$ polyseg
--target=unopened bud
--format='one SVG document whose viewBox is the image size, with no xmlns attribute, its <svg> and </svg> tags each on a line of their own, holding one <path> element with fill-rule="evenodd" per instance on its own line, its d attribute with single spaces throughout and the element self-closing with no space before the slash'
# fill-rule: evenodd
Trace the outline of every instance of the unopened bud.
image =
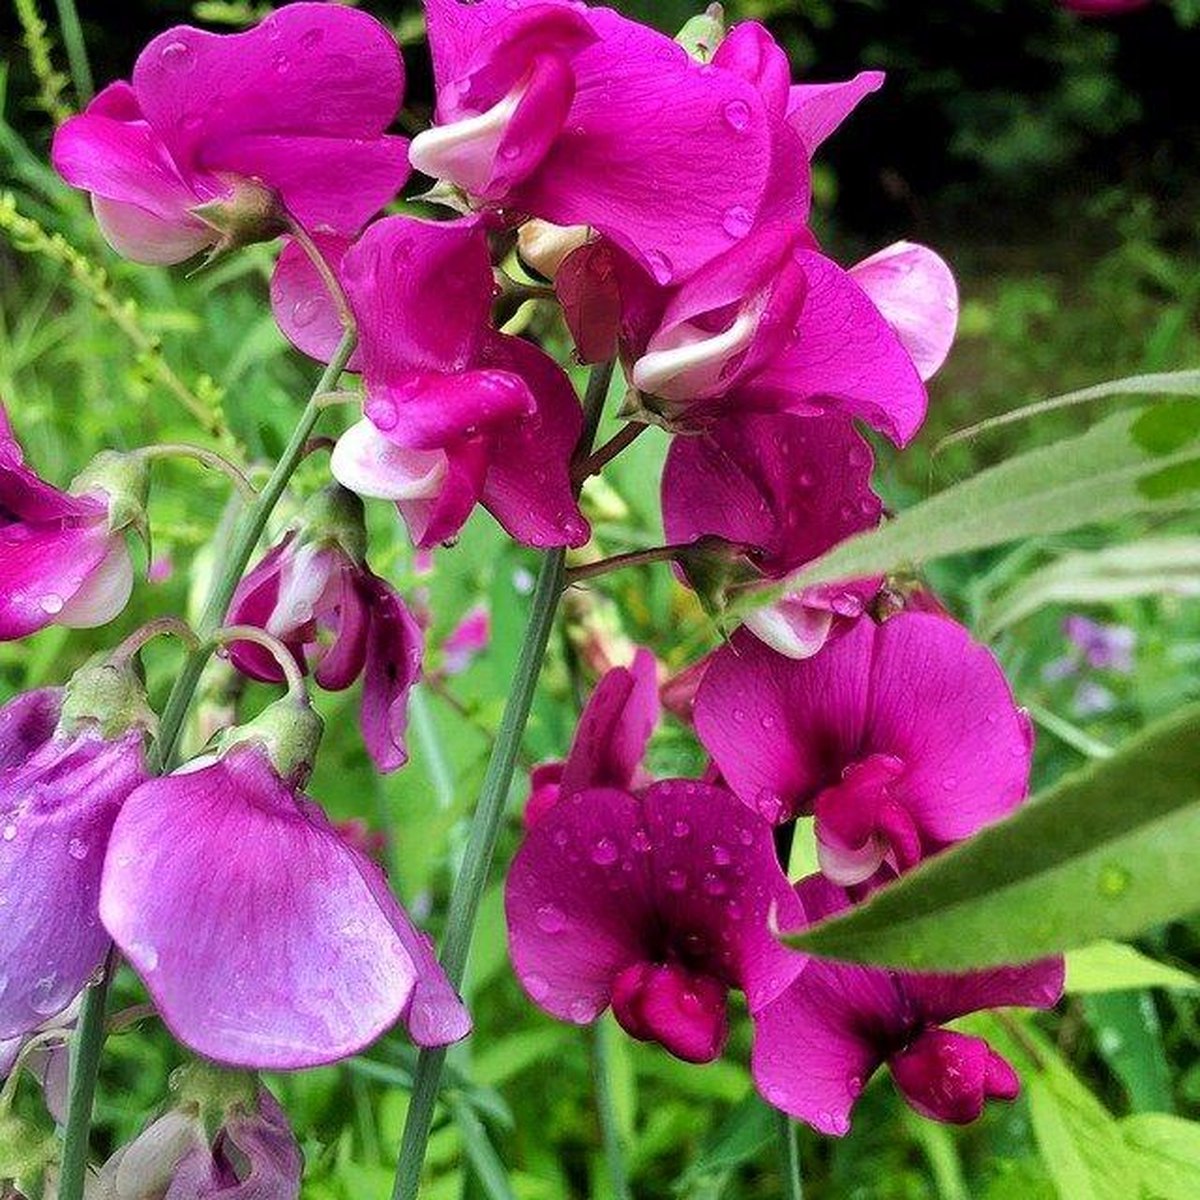
<svg viewBox="0 0 1200 1200">
<path fill-rule="evenodd" d="M 191 212 L 220 234 L 205 263 L 209 263 L 239 248 L 260 242 L 273 240 L 288 230 L 286 214 L 274 192 L 254 180 L 238 178 L 233 184 L 229 193 L 221 198 L 192 208 Z"/>
<path fill-rule="evenodd" d="M 675 39 L 687 52 L 692 58 L 704 64 L 709 63 L 726 35 L 726 30 L 723 7 L 720 3 L 714 3 L 709 5 L 705 12 L 689 19 L 680 30 Z"/>
</svg>

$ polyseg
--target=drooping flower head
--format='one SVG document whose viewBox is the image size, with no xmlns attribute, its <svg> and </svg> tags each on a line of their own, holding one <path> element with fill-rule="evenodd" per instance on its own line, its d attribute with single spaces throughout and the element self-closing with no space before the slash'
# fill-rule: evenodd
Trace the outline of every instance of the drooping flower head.
<svg viewBox="0 0 1200 1200">
<path fill-rule="evenodd" d="M 58 129 L 51 154 L 56 169 L 70 183 L 91 193 L 96 219 L 114 250 L 138 262 L 177 263 L 208 247 L 273 237 L 283 229 L 279 206 L 308 229 L 353 234 L 403 187 L 409 173 L 406 139 L 385 135 L 403 100 L 404 72 L 398 48 L 384 26 L 363 12 L 323 3 L 297 3 L 285 6 L 245 33 L 213 34 L 182 25 L 157 36 L 138 56 L 130 83 L 116 82 L 102 91 L 83 112 Z"/>
<path fill-rule="evenodd" d="M 843 887 L 865 883 L 883 867 L 888 876 L 904 871 L 928 854 L 1009 814 L 1026 795 L 1032 750 L 1031 725 L 1017 705 L 995 657 L 951 619 L 920 613 L 901 613 L 879 625 L 867 617 L 808 660 L 783 658 L 743 632 L 712 656 L 695 701 L 695 728 L 726 784 L 748 805 L 774 821 L 814 812 L 820 864 L 826 876 Z"/>
<path fill-rule="evenodd" d="M 590 8 L 564 0 L 485 0 L 469 5 L 449 0 L 425 0 L 438 94 L 436 125 L 414 139 L 410 155 L 416 169 L 458 185 L 475 200 L 507 212 L 543 218 L 558 225 L 591 225 L 628 251 L 662 285 L 681 279 L 746 234 L 758 215 L 772 166 L 772 125 L 758 89 L 734 72 L 704 68 L 670 39 L 607 8 Z"/>
<path fill-rule="evenodd" d="M 797 417 L 789 414 L 747 414 L 720 419 L 702 434 L 672 440 L 662 479 L 663 520 L 668 543 L 682 544 L 720 537 L 725 546 L 714 554 L 698 549 L 696 565 L 716 574 L 712 585 L 722 589 L 732 583 L 784 578 L 843 539 L 878 524 L 883 506 L 869 485 L 874 459 L 869 446 L 846 417 Z M 860 616 L 878 588 L 878 578 L 841 585 L 809 588 L 756 611 L 745 624 L 762 640 L 789 657 L 805 657 L 818 651 L 835 627 Z M 691 577 L 688 555 L 683 556 L 683 572 Z M 726 557 L 723 569 L 715 557 Z"/>
<path fill-rule="evenodd" d="M 922 1115 L 942 1122 L 967 1123 L 977 1119 L 988 1099 L 1012 1100 L 1019 1092 L 1019 1081 L 1012 1067 L 981 1038 L 943 1028 L 951 1020 L 984 1009 L 1011 1006 L 1050 1008 L 1060 999 L 1065 978 L 1062 958 L 1029 964 L 953 975 L 924 975 L 810 959 L 781 996 L 754 1015 L 753 1075 L 758 1088 L 768 1102 L 825 1134 L 841 1136 L 849 1131 L 852 1109 L 870 1076 L 886 1063 L 903 1098 Z M 818 874 L 796 886 L 808 924 L 848 908 L 847 895 Z"/>
<path fill-rule="evenodd" d="M 312 670 L 316 683 L 330 691 L 343 690 L 363 677 L 362 727 L 368 750 L 380 771 L 392 771 L 406 763 L 407 696 L 420 675 L 423 640 L 421 628 L 395 589 L 371 571 L 365 561 L 366 538 L 361 500 L 335 484 L 311 499 L 300 521 L 240 582 L 231 603 L 227 622 L 261 627 L 284 643 L 304 671 Z M 266 650 L 254 643 L 238 642 L 231 648 L 231 659 L 240 671 L 264 682 L 283 682 L 281 667 Z"/>
<path fill-rule="evenodd" d="M 131 795 L 113 831 L 101 887 L 100 912 L 108 931 L 144 981 L 163 1018 L 179 1041 L 216 1062 L 267 1069 L 290 1069 L 330 1062 L 356 1053 L 401 1018 L 419 1045 L 443 1045 L 467 1035 L 471 1021 L 433 955 L 432 947 L 396 903 L 379 868 L 340 836 L 317 804 L 299 790 L 311 764 L 319 720 L 290 698 L 267 709 L 254 723 L 226 733 L 219 754 L 143 785 Z"/>
<path fill-rule="evenodd" d="M 358 320 L 365 399 L 363 419 L 341 436 L 333 455 L 332 472 L 343 485 L 360 495 L 395 501 L 417 545 L 428 547 L 455 536 L 477 503 L 482 503 L 515 538 L 532 546 L 580 545 L 589 532 L 571 492 L 569 463 L 582 427 L 580 406 L 567 377 L 551 358 L 527 341 L 497 333 L 489 324 L 494 285 L 485 224 L 477 217 L 438 223 L 392 216 L 374 224 L 349 250 L 327 242 Z M 327 359 L 338 337 L 324 288 L 293 245 L 282 256 L 272 287 L 273 306 L 281 327 L 300 349 Z"/>
<path fill-rule="evenodd" d="M 0 640 L 17 640 L 54 623 L 79 629 L 107 624 L 126 606 L 133 587 L 133 568 L 124 530 L 143 519 L 147 481 L 145 469 L 133 457 L 102 453 L 75 481 L 67 493 L 45 482 L 24 462 L 23 453 L 11 430 L 4 407 L 0 404 Z"/>
<path fill-rule="evenodd" d="M 511 955 L 518 976 L 531 999 L 551 1015 L 580 1024 L 592 1022 L 607 1006 L 632 1037 L 656 1042 L 686 1061 L 707 1062 L 720 1055 L 727 1033 L 726 1001 L 731 987 L 745 991 L 752 1012 L 771 1001 L 789 982 L 800 958 L 777 943 L 769 923 L 774 912 L 784 924 L 795 919 L 794 895 L 776 861 L 771 827 L 723 789 L 683 779 L 654 783 L 638 795 L 606 787 L 565 795 L 530 828 L 508 874 L 505 897 Z"/>
<path fill-rule="evenodd" d="M 152 718 L 131 668 L 92 662 L 76 674 L 68 687 L 22 694 L 0 709 L 0 893 L 6 900 L 0 931 L 0 960 L 5 987 L 0 988 L 0 1041 L 25 1035 L 65 1010 L 101 965 L 109 942 L 97 913 L 101 871 L 112 825 L 127 796 L 147 777 L 143 746 Z"/>
<path fill-rule="evenodd" d="M 525 812 L 526 823 L 532 825 L 562 797 L 592 788 L 615 788 L 633 792 L 651 782 L 642 765 L 645 750 L 660 716 L 656 660 L 650 651 L 639 648 L 629 666 L 612 668 L 601 679 L 582 712 L 566 761 L 540 764 L 531 772 L 531 793 Z"/>
</svg>

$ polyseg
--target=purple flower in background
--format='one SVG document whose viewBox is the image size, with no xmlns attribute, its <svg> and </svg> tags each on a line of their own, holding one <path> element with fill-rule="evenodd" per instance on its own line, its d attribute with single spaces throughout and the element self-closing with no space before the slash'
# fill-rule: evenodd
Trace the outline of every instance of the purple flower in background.
<svg viewBox="0 0 1200 1200">
<path fill-rule="evenodd" d="M 118 82 L 101 91 L 84 113 L 65 122 L 56 133 L 52 153 L 53 165 L 68 182 L 91 193 L 95 217 L 114 250 L 136 261 L 174 264 L 226 239 L 232 244 L 274 236 L 282 230 L 278 205 L 308 229 L 353 234 L 400 190 L 409 175 L 406 140 L 384 134 L 401 107 L 405 76 L 399 50 L 388 31 L 369 15 L 336 5 L 299 3 L 283 7 L 247 33 L 215 34 L 184 26 L 172 28 L 150 42 L 138 57 L 130 83 Z"/>
<path fill-rule="evenodd" d="M 745 414 L 725 417 L 699 435 L 673 438 L 662 477 L 663 522 L 669 543 L 689 543 L 708 536 L 722 538 L 745 564 L 744 579 L 782 579 L 847 537 L 878 524 L 883 506 L 869 485 L 874 459 L 870 447 L 847 418 L 802 417 L 785 414 Z M 880 584 L 878 579 L 809 588 L 756 611 L 745 624 L 763 641 L 788 657 L 807 657 L 821 648 L 833 629 L 861 616 Z M 682 569 L 689 574 L 687 555 Z M 700 550 L 701 560 L 712 557 Z"/>
<path fill-rule="evenodd" d="M 485 605 L 480 604 L 473 607 L 453 629 L 443 643 L 442 673 L 449 676 L 461 674 L 468 669 L 477 656 L 486 650 L 490 642 L 491 634 L 490 612 Z"/>
<path fill-rule="evenodd" d="M 886 1062 L 903 1097 L 921 1115 L 944 1122 L 967 1123 L 979 1117 L 988 1098 L 1011 1100 L 1019 1093 L 1019 1081 L 1012 1067 L 982 1039 L 942 1028 L 949 1021 L 984 1009 L 1011 1006 L 1050 1008 L 1060 999 L 1064 978 L 1063 959 L 1054 958 L 1027 965 L 951 975 L 923 975 L 809 959 L 782 996 L 754 1014 L 753 1074 L 758 1089 L 771 1104 L 825 1134 L 841 1136 L 849 1131 L 851 1111 L 870 1076 Z M 818 874 L 796 885 L 807 923 L 813 923 L 850 907 L 846 894 Z"/>
<path fill-rule="evenodd" d="M 632 792 L 652 782 L 642 767 L 644 753 L 660 715 L 656 661 L 651 651 L 639 648 L 629 666 L 610 669 L 599 681 L 581 715 L 566 761 L 540 764 L 531 772 L 531 792 L 525 811 L 526 825 L 533 825 L 563 797 L 592 788 L 610 787 Z"/>
<path fill-rule="evenodd" d="M 590 534 L 570 488 L 569 464 L 583 425 L 579 403 L 566 375 L 546 353 L 522 339 L 497 333 L 488 324 L 495 289 L 485 224 L 474 218 L 437 223 L 392 216 L 374 224 L 355 245 L 345 250 L 329 245 L 360 325 L 359 359 L 365 390 L 364 417 L 340 437 L 332 457 L 332 472 L 342 484 L 359 495 L 395 501 L 417 546 L 428 547 L 455 537 L 478 502 L 483 504 L 516 540 L 537 547 L 583 544 Z M 327 359 L 338 339 L 331 304 L 315 272 L 293 245 L 282 256 L 272 284 L 273 307 L 282 329 L 301 350 Z"/>
<path fill-rule="evenodd" d="M 1096 680 L 1085 677 L 1087 670 L 1105 670 L 1124 675 L 1132 674 L 1134 667 L 1134 653 L 1137 643 L 1137 632 L 1129 626 L 1104 624 L 1075 613 L 1065 618 L 1061 629 L 1071 646 L 1067 654 L 1046 664 L 1042 670 L 1043 680 L 1052 683 L 1072 679 L 1079 680 L 1071 703 L 1075 714 L 1081 718 L 1096 716 L 1113 709 L 1119 703 L 1112 691 Z"/>
<path fill-rule="evenodd" d="M 0 640 L 17 640 L 54 623 L 75 629 L 106 625 L 127 605 L 133 586 L 133 567 L 123 530 L 124 524 L 116 499 L 98 483 L 90 483 L 86 474 L 75 482 L 81 494 L 66 493 L 45 482 L 24 463 L 22 451 L 12 432 L 5 409 L 0 404 Z"/>
<path fill-rule="evenodd" d="M 303 671 L 311 670 L 317 683 L 326 690 L 341 691 L 363 677 L 362 730 L 369 753 L 380 771 L 393 771 L 406 763 L 407 693 L 420 677 L 423 637 L 421 628 L 397 592 L 362 561 L 365 539 L 361 501 L 336 485 L 311 501 L 299 528 L 287 534 L 240 582 L 231 603 L 227 623 L 260 627 L 287 645 Z M 232 645 L 230 656 L 235 666 L 250 677 L 267 682 L 283 682 L 282 670 L 271 654 L 255 643 L 241 642 Z"/>
<path fill-rule="evenodd" d="M 281 774 L 253 725 L 226 736 L 224 753 L 143 785 L 129 798 L 113 831 L 101 887 L 100 911 L 108 931 L 144 981 L 164 1020 L 180 1042 L 215 1061 L 243 1067 L 291 1069 L 335 1061 L 360 1051 L 400 1018 L 420 1045 L 445 1045 L 469 1033 L 470 1019 L 438 964 L 428 939 L 418 932 L 393 897 L 379 868 L 338 834 L 317 804 L 299 790 L 300 767 Z"/>
<path fill-rule="evenodd" d="M 748 805 L 773 821 L 813 812 L 822 872 L 841 887 L 867 882 L 883 867 L 892 875 L 910 868 L 923 857 L 1009 814 L 1026 795 L 1032 750 L 1032 731 L 993 656 L 960 626 L 940 616 L 904 612 L 879 625 L 867 617 L 808 660 L 781 657 L 744 632 L 712 656 L 695 701 L 695 729 L 727 785 Z"/>
<path fill-rule="evenodd" d="M 747 234 L 763 201 L 775 149 L 772 128 L 759 90 L 734 72 L 702 67 L 672 40 L 607 8 L 588 8 L 565 0 L 462 3 L 451 0 L 425 0 L 438 98 L 435 126 L 415 137 L 410 152 L 413 165 L 424 173 L 453 182 L 478 201 L 503 210 L 542 218 L 560 225 L 590 225 L 629 251 L 662 285 L 684 277 Z"/>
<path fill-rule="evenodd" d="M 528 830 L 507 877 L 505 900 L 512 960 L 526 993 L 549 1014 L 580 1024 L 591 1022 L 611 1003 L 617 1021 L 636 1039 L 658 1042 L 682 1060 L 705 1063 L 719 1056 L 727 1035 L 726 997 L 731 987 L 745 991 L 752 1013 L 774 999 L 790 981 L 802 960 L 782 947 L 771 931 L 772 914 L 789 926 L 797 917 L 797 901 L 776 860 L 771 827 L 721 788 L 683 779 L 654 783 L 639 795 L 606 787 L 565 795 Z"/>
<path fill-rule="evenodd" d="M 97 914 L 104 851 L 116 816 L 128 796 L 147 776 L 143 750 L 147 722 L 131 721 L 122 729 L 116 714 L 105 712 L 105 721 L 63 713 L 64 691 L 56 689 L 22 694 L 0 709 L 0 893 L 6 900 L 0 931 L 0 1040 L 19 1038 L 65 1010 L 102 963 L 109 940 Z M 89 669 L 72 681 L 75 688 Z"/>
</svg>

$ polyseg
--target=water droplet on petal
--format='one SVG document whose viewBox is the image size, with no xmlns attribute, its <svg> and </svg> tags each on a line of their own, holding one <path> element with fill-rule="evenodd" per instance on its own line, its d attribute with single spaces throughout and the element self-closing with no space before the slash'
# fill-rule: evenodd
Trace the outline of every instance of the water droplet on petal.
<svg viewBox="0 0 1200 1200">
<path fill-rule="evenodd" d="M 3 841 L 10 842 L 16 838 L 17 832 L 17 827 L 15 823 L 9 822 L 4 827 L 2 833 Z"/>
<path fill-rule="evenodd" d="M 573 1000 L 569 1007 L 570 1016 L 573 1021 L 580 1024 L 586 1024 L 594 1019 L 597 1011 L 594 1002 L 585 998 Z"/>
<path fill-rule="evenodd" d="M 638 829 L 634 834 L 631 840 L 632 847 L 636 852 L 641 853 L 649 852 L 652 848 L 652 842 L 645 830 Z"/>
<path fill-rule="evenodd" d="M 684 891 L 688 884 L 688 877 L 686 872 L 681 869 L 675 868 L 667 871 L 665 882 L 668 890 L 676 893 Z"/>
<path fill-rule="evenodd" d="M 550 934 L 558 933 L 564 929 L 566 924 L 566 918 L 562 911 L 554 905 L 547 903 L 538 908 L 536 914 L 536 925 L 544 932 Z"/>
<path fill-rule="evenodd" d="M 319 29 L 312 29 L 303 34 L 299 40 L 300 47 L 306 50 L 313 50 L 323 40 L 324 34 L 323 30 Z"/>
<path fill-rule="evenodd" d="M 726 210 L 722 219 L 722 226 L 729 236 L 740 239 L 748 235 L 753 223 L 753 217 L 750 211 L 742 205 L 735 205 Z"/>
<path fill-rule="evenodd" d="M 37 1013 L 44 1016 L 53 1016 L 65 1008 L 72 998 L 69 987 L 65 987 L 56 974 L 53 973 L 37 981 L 31 990 L 29 998 L 30 1007 Z"/>
<path fill-rule="evenodd" d="M 611 838 L 603 837 L 594 845 L 591 858 L 595 864 L 601 866 L 612 865 L 619 856 L 617 845 Z"/>
<path fill-rule="evenodd" d="M 682 839 L 688 837 L 691 832 L 691 827 L 686 821 L 678 820 L 672 826 L 672 834 L 675 838 Z"/>
<path fill-rule="evenodd" d="M 703 889 L 706 894 L 713 897 L 718 897 L 724 895 L 728 889 L 726 881 L 716 872 L 709 872 L 705 874 L 702 884 Z"/>
<path fill-rule="evenodd" d="M 194 67 L 194 58 L 191 48 L 183 41 L 171 41 L 160 50 L 160 60 L 163 65 L 175 71 L 188 71 Z"/>
<path fill-rule="evenodd" d="M 68 852 L 71 857 L 78 861 L 82 861 L 88 856 L 88 844 L 81 839 L 76 837 L 71 839 L 68 845 Z"/>
<path fill-rule="evenodd" d="M 540 1001 L 548 995 L 550 988 L 548 982 L 541 976 L 534 974 L 524 978 L 524 986 L 531 997 L 536 1001 Z"/>
<path fill-rule="evenodd" d="M 285 74 L 289 70 L 291 65 L 290 60 L 286 54 L 280 53 L 275 56 L 273 60 L 273 64 L 275 71 L 279 74 Z"/>
<path fill-rule="evenodd" d="M 732 859 L 732 856 L 728 848 L 723 845 L 715 842 L 712 847 L 713 859 L 716 865 L 721 866 L 728 866 Z"/>
<path fill-rule="evenodd" d="M 321 302 L 318 296 L 310 296 L 297 300 L 293 306 L 291 316 L 293 324 L 298 327 L 305 327 L 312 324 L 321 309 Z"/>
<path fill-rule="evenodd" d="M 723 117 L 727 125 L 736 132 L 744 131 L 750 123 L 751 113 L 749 105 L 744 101 L 735 99 L 726 103 L 723 110 Z"/>
</svg>

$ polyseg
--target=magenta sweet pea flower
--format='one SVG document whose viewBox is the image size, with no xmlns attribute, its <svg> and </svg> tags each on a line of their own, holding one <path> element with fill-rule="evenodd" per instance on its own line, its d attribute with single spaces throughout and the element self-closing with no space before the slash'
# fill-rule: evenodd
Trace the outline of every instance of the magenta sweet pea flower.
<svg viewBox="0 0 1200 1200">
<path fill-rule="evenodd" d="M 566 761 L 541 764 L 531 772 L 531 792 L 524 815 L 528 826 L 535 823 L 564 796 L 592 788 L 614 788 L 633 792 L 652 781 L 642 766 L 645 751 L 660 716 L 656 661 L 651 651 L 639 648 L 629 666 L 612 667 L 599 681 L 581 715 Z"/>
<path fill-rule="evenodd" d="M 0 1039 L 18 1038 L 65 1010 L 102 963 L 109 940 L 98 917 L 98 895 L 106 845 L 117 813 L 131 792 L 147 777 L 143 748 L 149 717 L 122 722 L 119 714 L 106 710 L 102 719 L 73 709 L 63 716 L 64 691 L 57 689 L 21 695 L 0 709 L 0 893 L 6 900 L 0 938 Z M 89 673 L 87 668 L 71 684 L 76 689 Z"/>
<path fill-rule="evenodd" d="M 904 343 L 854 277 L 815 249 L 807 232 L 787 221 L 763 226 L 690 279 L 672 295 L 657 325 L 637 350 L 630 376 L 649 411 L 679 429 L 696 429 L 728 411 L 779 411 L 807 415 L 832 411 L 863 420 L 901 446 L 910 441 L 922 423 L 926 407 L 925 387 Z"/>
<path fill-rule="evenodd" d="M 458 185 L 476 201 L 508 212 L 540 217 L 560 225 L 591 225 L 630 252 L 663 285 L 682 278 L 746 235 L 758 215 L 772 166 L 772 125 L 758 89 L 734 72 L 703 67 L 670 39 L 607 8 L 589 8 L 563 0 L 486 0 L 470 5 L 448 0 L 425 0 L 438 94 L 437 124 L 414 139 L 410 157 L 416 169 Z"/>
<path fill-rule="evenodd" d="M 960 626 L 944 617 L 904 612 L 879 625 L 867 617 L 808 660 L 781 657 L 744 632 L 712 656 L 695 701 L 695 728 L 725 782 L 745 803 L 773 821 L 814 812 L 820 864 L 825 875 L 843 887 L 866 882 L 884 867 L 889 875 L 905 871 L 930 852 L 968 836 L 1011 812 L 1026 795 L 1032 750 L 1031 723 L 1018 708 L 996 659 Z"/>
<path fill-rule="evenodd" d="M 536 547 L 584 544 L 590 533 L 571 491 L 569 464 L 583 425 L 579 403 L 566 375 L 550 357 L 526 340 L 497 333 L 488 324 L 495 290 L 485 226 L 477 217 L 439 223 L 393 216 L 376 223 L 339 260 L 339 270 L 359 323 L 361 367 L 365 391 L 364 418 L 339 438 L 331 463 L 335 478 L 358 495 L 395 501 L 417 545 L 426 547 L 455 537 L 477 503 L 482 503 L 515 539 Z M 293 246 L 282 257 L 272 288 L 274 310 L 283 330 L 302 350 L 327 359 L 336 340 L 324 288 Z"/>
<path fill-rule="evenodd" d="M 658 1043 L 687 1062 L 707 1062 L 719 1056 L 727 1035 L 726 999 L 731 987 L 743 990 L 754 1012 L 779 995 L 796 971 L 801 957 L 785 950 L 771 933 L 773 913 L 786 925 L 796 919 L 795 897 L 776 861 L 771 827 L 723 789 L 682 779 L 655 783 L 639 795 L 617 789 L 593 789 L 564 796 L 529 829 L 508 875 L 505 898 L 511 956 L 519 979 L 532 1000 L 551 1015 L 580 1024 L 591 1022 L 611 1003 L 616 1019 L 632 1037 Z"/>
<path fill-rule="evenodd" d="M 357 1053 L 402 1017 L 419 1045 L 442 1045 L 467 1035 L 471 1021 L 433 955 L 432 948 L 395 901 L 379 868 L 340 837 L 317 805 L 298 789 L 304 766 L 276 767 L 269 737 L 291 738 L 262 721 L 280 719 L 270 709 L 256 724 L 226 736 L 224 753 L 143 785 L 129 798 L 114 828 L 101 884 L 100 911 L 106 928 L 143 979 L 166 1024 L 181 1042 L 214 1061 L 245 1067 L 287 1070 L 334 1061 Z"/>
<path fill-rule="evenodd" d="M 988 1099 L 1014 1100 L 1020 1089 L 1015 1070 L 981 1038 L 942 1028 L 950 1020 L 985 1009 L 1010 1006 L 1050 1008 L 1061 998 L 1064 979 L 1063 959 L 1053 957 L 1033 964 L 952 975 L 923 975 L 809 959 L 787 990 L 755 1015 L 752 1069 L 757 1087 L 769 1103 L 827 1135 L 841 1136 L 849 1131 L 852 1108 L 870 1076 L 886 1063 L 901 1094 L 918 1113 L 935 1120 L 961 1124 L 976 1120 Z M 818 874 L 796 886 L 809 924 L 849 907 L 846 894 Z"/>
<path fill-rule="evenodd" d="M 748 414 L 720 419 L 700 435 L 673 439 L 662 478 L 663 519 L 668 543 L 682 544 L 716 536 L 730 545 L 745 578 L 782 579 L 837 543 L 878 523 L 883 506 L 869 485 L 874 458 L 869 446 L 847 418 L 794 416 L 789 414 Z M 859 617 L 879 587 L 878 578 L 844 585 L 810 588 L 756 611 L 745 623 L 759 638 L 783 654 L 799 658 L 817 653 L 834 628 Z"/>
<path fill-rule="evenodd" d="M 208 247 L 273 237 L 281 230 L 280 208 L 308 229 L 352 234 L 397 193 L 408 177 L 407 140 L 384 134 L 401 107 L 405 74 L 397 45 L 384 27 L 367 14 L 336 5 L 300 2 L 283 7 L 246 33 L 215 34 L 180 25 L 155 38 L 138 56 L 131 83 L 116 82 L 101 92 L 82 115 L 70 119 L 57 130 L 52 151 L 53 165 L 68 182 L 91 193 L 96 220 L 113 248 L 135 261 L 174 264 Z"/>
<path fill-rule="evenodd" d="M 442 671 L 445 675 L 458 675 L 467 670 L 479 654 L 485 652 L 491 640 L 491 625 L 489 609 L 481 604 L 473 607 L 447 636 L 442 645 L 443 656 Z"/>
<path fill-rule="evenodd" d="M 290 532 L 238 583 L 228 614 L 228 623 L 260 627 L 282 641 L 322 688 L 337 692 L 363 678 L 362 729 L 369 753 L 380 771 L 394 771 L 406 763 L 407 697 L 420 676 L 423 645 L 422 629 L 394 588 L 373 573 L 363 560 L 365 541 L 361 501 L 337 486 L 313 498 L 299 528 Z M 284 682 L 280 666 L 268 652 L 255 643 L 237 642 L 231 647 L 230 660 L 245 674 L 264 682 Z"/>
<path fill-rule="evenodd" d="M 133 568 L 123 528 L 129 521 L 118 515 L 118 499 L 97 479 L 81 475 L 74 486 L 80 494 L 64 492 L 45 482 L 24 463 L 22 451 L 0 404 L 0 640 L 17 640 L 54 623 L 73 628 L 86 628 L 107 624 L 126 606 L 133 587 Z"/>
</svg>

